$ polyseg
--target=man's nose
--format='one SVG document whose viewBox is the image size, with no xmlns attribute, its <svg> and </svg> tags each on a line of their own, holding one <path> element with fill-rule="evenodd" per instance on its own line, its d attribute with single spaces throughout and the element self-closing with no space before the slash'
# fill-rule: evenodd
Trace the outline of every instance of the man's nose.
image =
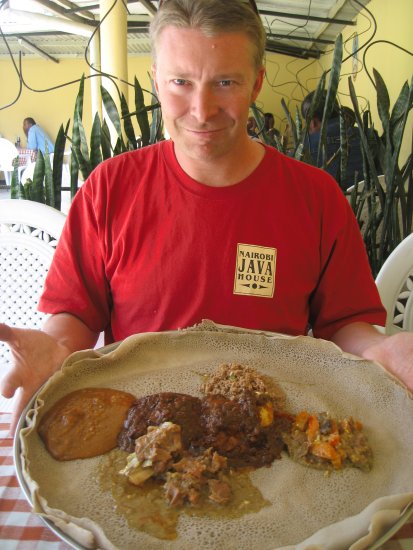
<svg viewBox="0 0 413 550">
<path fill-rule="evenodd" d="M 212 118 L 219 110 L 218 103 L 216 95 L 212 89 L 208 88 L 194 90 L 191 99 L 191 114 L 200 122 L 205 122 Z"/>
</svg>

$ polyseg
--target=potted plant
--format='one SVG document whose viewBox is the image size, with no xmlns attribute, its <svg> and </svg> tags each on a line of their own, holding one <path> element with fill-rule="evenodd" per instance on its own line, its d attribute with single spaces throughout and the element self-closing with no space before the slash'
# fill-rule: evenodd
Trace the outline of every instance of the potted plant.
<svg viewBox="0 0 413 550">
<path fill-rule="evenodd" d="M 116 143 L 112 146 L 108 123 L 104 118 L 102 122 L 96 113 L 93 123 L 89 143 L 83 125 L 84 75 L 81 79 L 74 110 L 72 133 L 68 133 L 70 121 L 65 126 L 61 125 L 56 140 L 52 163 L 47 148 L 44 155 L 39 151 L 37 157 L 33 178 L 23 185 L 18 180 L 17 167 L 14 172 L 11 183 L 11 198 L 21 198 L 41 202 L 61 210 L 61 190 L 70 190 L 72 199 L 78 190 L 79 172 L 84 181 L 99 163 L 106 159 L 126 151 L 142 147 L 162 139 L 161 127 L 162 123 L 160 107 L 153 92 L 151 106 L 145 106 L 142 88 L 136 78 L 134 83 L 135 111 L 131 112 L 123 93 L 120 98 L 121 113 L 119 113 L 114 100 L 105 88 L 101 87 L 102 100 L 107 114 L 116 131 L 117 136 Z M 68 141 L 71 148 L 70 177 L 70 188 L 62 188 L 62 173 L 64 153 Z M 141 135 L 136 137 L 131 119 L 134 115 L 140 128 Z M 152 112 L 152 120 L 150 124 L 148 112 Z"/>
<path fill-rule="evenodd" d="M 356 184 L 347 195 L 361 230 L 373 275 L 376 276 L 384 262 L 397 245 L 413 231 L 413 139 L 411 148 L 412 152 L 402 166 L 400 162 L 400 153 L 402 141 L 405 135 L 408 116 L 413 106 L 413 78 L 410 84 L 405 82 L 395 103 L 391 108 L 388 91 L 383 79 L 377 70 L 374 70 L 376 98 L 382 129 L 380 135 L 372 124 L 369 111 L 361 113 L 352 79 L 348 78 L 348 84 L 362 146 L 363 166 L 362 183 Z M 340 185 L 340 177 L 344 178 L 347 164 L 348 138 L 345 128 L 345 114 L 340 110 L 340 145 L 333 157 L 328 158 L 326 153 L 327 131 L 327 123 L 336 100 L 340 77 L 343 49 L 342 38 L 340 34 L 336 41 L 332 64 L 330 69 L 322 74 L 315 91 L 312 102 L 304 123 L 297 108 L 294 119 L 283 100 L 282 104 L 291 133 L 292 147 L 287 151 L 286 144 L 267 135 L 264 128 L 262 114 L 254 105 L 253 112 L 260 128 L 263 141 L 300 160 L 312 164 L 314 162 L 306 145 L 309 123 L 313 116 L 315 108 L 321 97 L 326 101 L 321 126 L 318 153 L 318 165 L 325 170 L 340 155 L 340 168 L 337 179 Z M 328 72 L 329 78 L 326 87 Z"/>
</svg>

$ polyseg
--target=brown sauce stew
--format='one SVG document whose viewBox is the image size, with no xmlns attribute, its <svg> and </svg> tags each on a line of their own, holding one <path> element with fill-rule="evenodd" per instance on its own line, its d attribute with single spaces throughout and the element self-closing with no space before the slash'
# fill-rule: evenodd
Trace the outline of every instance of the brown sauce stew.
<svg viewBox="0 0 413 550">
<path fill-rule="evenodd" d="M 93 457 L 107 452 L 117 447 L 117 438 L 129 409 L 135 401 L 135 397 L 128 393 L 107 388 L 86 388 L 69 393 L 52 406 L 42 417 L 38 429 L 39 434 L 50 454 L 57 460 L 61 461 Z"/>
</svg>

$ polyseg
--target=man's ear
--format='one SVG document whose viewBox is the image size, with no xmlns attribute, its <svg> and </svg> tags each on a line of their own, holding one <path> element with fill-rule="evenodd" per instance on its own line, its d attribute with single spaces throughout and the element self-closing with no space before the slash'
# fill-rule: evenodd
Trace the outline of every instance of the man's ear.
<svg viewBox="0 0 413 550">
<path fill-rule="evenodd" d="M 258 72 L 256 78 L 253 89 L 251 99 L 251 104 L 254 103 L 260 92 L 262 88 L 265 74 L 265 68 L 261 67 Z"/>
</svg>

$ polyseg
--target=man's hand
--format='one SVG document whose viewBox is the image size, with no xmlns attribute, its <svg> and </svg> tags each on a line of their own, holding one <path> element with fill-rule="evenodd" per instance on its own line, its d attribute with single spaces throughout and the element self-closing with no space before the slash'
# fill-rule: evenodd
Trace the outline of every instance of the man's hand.
<svg viewBox="0 0 413 550">
<path fill-rule="evenodd" d="M 0 340 L 5 342 L 10 346 L 14 362 L 12 367 L 0 382 L 0 393 L 7 398 L 13 397 L 18 389 L 11 425 L 11 430 L 13 433 L 21 412 L 32 396 L 53 373 L 60 368 L 63 361 L 72 352 L 69 348 L 61 344 L 53 337 L 46 333 L 39 330 L 13 328 L 0 323 Z"/>
<path fill-rule="evenodd" d="M 398 379 L 403 382 L 408 389 L 413 393 L 413 332 L 401 332 L 390 336 L 379 333 L 374 327 L 365 323 L 353 323 L 342 328 L 333 336 L 332 340 L 345 351 L 379 363 Z"/>
<path fill-rule="evenodd" d="M 413 393 L 413 333 L 409 332 L 402 332 L 386 337 L 379 342 L 365 349 L 362 356 L 367 359 L 376 361 L 380 363 L 397 378 L 403 382 L 409 390 Z"/>
<path fill-rule="evenodd" d="M 91 330 L 79 318 L 67 313 L 52 315 L 46 322 L 42 331 L 37 330 L 13 328 L 0 323 L 0 341 L 4 341 L 10 346 L 15 363 L 0 383 L 0 393 L 7 398 L 11 398 L 17 392 L 11 425 L 11 433 L 15 430 L 20 414 L 32 396 L 61 366 L 65 358 L 73 352 L 78 350 L 92 348 L 96 343 L 99 333 Z"/>
</svg>

